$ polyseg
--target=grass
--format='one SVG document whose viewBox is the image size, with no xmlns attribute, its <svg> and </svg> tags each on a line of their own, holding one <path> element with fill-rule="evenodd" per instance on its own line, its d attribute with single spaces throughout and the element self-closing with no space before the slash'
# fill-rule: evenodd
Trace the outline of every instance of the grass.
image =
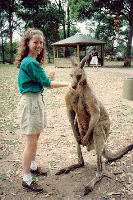
<svg viewBox="0 0 133 200">
<path fill-rule="evenodd" d="M 56 162 L 54 161 L 48 161 L 48 162 L 50 166 L 50 168 L 56 166 Z"/>
<path fill-rule="evenodd" d="M 1 73 L 0 80 L 0 112 L 0 130 L 4 131 L 8 131 L 10 134 L 14 135 L 16 130 L 19 126 L 16 122 L 17 115 L 16 111 L 17 105 L 21 95 L 20 94 L 18 88 L 17 77 L 18 79 L 18 70 L 15 65 L 4 64 L 6 65 L 1 64 L 0 67 L 0 75 Z M 60 101 L 55 99 L 55 92 L 54 90 L 47 90 L 47 96 L 51 95 L 51 99 L 54 99 L 54 101 L 51 101 L 50 104 L 48 103 L 49 108 L 53 109 L 57 108 L 61 106 L 65 106 L 65 102 L 60 102 Z M 105 66 L 111 66 L 113 67 L 118 66 L 122 66 L 124 62 L 122 61 L 117 61 L 106 62 L 105 60 Z M 54 68 L 54 67 L 53 63 L 52 65 L 47 65 L 46 70 L 47 73 L 47 69 L 50 68 L 50 69 Z M 55 91 L 57 93 L 61 95 L 62 94 L 62 90 L 59 89 Z M 57 122 L 57 120 L 56 120 L 52 122 L 54 123 L 53 124 Z M 132 65 L 133 67 L 133 63 L 132 61 Z"/>
<path fill-rule="evenodd" d="M 16 117 L 16 112 L 14 112 L 17 106 L 17 104 L 19 100 L 19 94 L 17 81 L 18 69 L 15 67 L 17 66 L 11 65 L 6 64 L 4 65 L 0 65 L 0 75 L 1 73 L 0 80 L 0 92 L 1 90 L 0 97 L 0 111 L 1 109 L 0 116 L 0 129 L 3 131 L 7 131 L 11 133 L 11 134 L 15 134 L 15 130 L 19 127 L 18 126 L 15 121 Z"/>
<path fill-rule="evenodd" d="M 0 80 L 0 112 L 0 129 L 4 131 L 7 131 L 12 134 L 15 134 L 16 129 L 18 129 L 19 125 L 15 123 L 16 115 L 16 108 L 21 95 L 20 94 L 18 88 L 17 77 L 18 79 L 18 70 L 15 65 L 4 64 L 6 65 L 1 64 L 0 67 L 0 75 L 1 73 Z M 56 107 L 64 106 L 65 104 L 65 102 L 60 102 L 60 101 L 55 99 L 55 93 L 54 89 L 53 91 L 47 91 L 47 93 L 48 97 L 50 92 L 51 98 L 54 98 L 54 101 L 49 105 L 47 105 L 53 109 Z M 124 62 L 122 61 L 117 61 L 106 62 L 105 60 L 105 66 L 111 66 L 113 67 L 118 66 L 122 66 Z M 62 90 L 58 89 L 58 90 L 55 91 L 62 95 Z M 51 65 L 47 65 L 51 70 L 54 66 L 53 64 Z M 52 123 L 56 123 L 56 119 L 55 121 Z M 132 67 L 133 65 L 133 60 L 132 62 Z M 46 66 L 46 70 L 47 72 L 47 68 Z"/>
<path fill-rule="evenodd" d="M 123 67 L 124 63 L 124 61 L 108 61 L 110 62 L 105 61 L 104 64 L 106 67 Z M 131 65 L 133 68 L 133 62 L 132 60 Z"/>
<path fill-rule="evenodd" d="M 5 193 L 10 200 L 8 190 L 15 192 L 11 189 L 16 186 L 16 191 L 19 195 L 23 194 L 20 189 L 17 188 L 17 184 L 15 185 L 17 175 L 22 167 L 21 166 L 20 154 L 22 153 L 23 141 L 19 137 L 19 131 L 16 132 L 16 130 L 19 126 L 16 121 L 17 117 L 17 105 L 21 95 L 19 92 L 18 87 L 17 79 L 18 73 L 18 69 L 13 65 L 0 65 L 0 74 L 1 72 L 0 81 L 0 104 L 1 102 L 0 109 L 1 109 L 0 116 L 0 131 L 2 131 L 1 150 L 4 156 L 0 157 L 7 162 L 3 162 L 2 170 L 6 165 L 6 168 L 11 170 L 9 174 L 10 177 L 6 175 L 5 170 L 0 173 L 0 181 L 3 189 L 4 181 L 5 180 L 7 184 L 7 189 Z M 62 165 L 70 161 L 71 157 L 66 155 L 72 154 L 76 157 L 72 157 L 73 160 L 77 159 L 77 153 L 75 145 L 73 142 L 72 130 L 70 130 L 70 127 L 67 123 L 64 127 L 65 120 L 64 115 L 65 108 L 64 110 L 65 103 L 64 98 L 65 94 L 64 93 L 65 89 L 57 89 L 55 90 L 47 90 L 44 93 L 44 100 L 46 100 L 46 107 L 48 111 L 49 122 L 53 125 L 56 125 L 55 129 L 46 128 L 46 135 L 42 136 L 42 140 L 40 152 L 41 157 L 38 157 L 42 163 L 47 163 L 47 171 L 52 169 L 56 169 L 60 163 L 60 161 Z M 121 144 L 122 146 L 129 142 L 132 137 L 132 129 L 131 125 L 132 121 L 131 115 L 133 114 L 132 102 L 125 101 L 121 101 L 121 97 L 118 96 L 121 91 L 120 80 L 118 83 L 116 73 L 106 73 L 106 75 L 100 72 L 99 80 L 95 79 L 95 75 L 99 71 L 92 70 L 89 76 L 91 76 L 90 81 L 93 81 L 95 90 L 104 101 L 108 108 L 112 122 L 111 126 L 111 132 L 109 141 L 110 149 L 114 148 L 114 150 Z M 63 81 L 65 78 L 65 81 L 69 80 L 69 69 L 56 69 L 58 76 L 56 80 Z M 97 86 L 97 82 L 103 81 L 103 76 L 107 82 L 101 87 Z M 112 88 L 119 89 L 115 99 L 115 93 L 112 93 L 114 99 L 109 96 L 113 90 Z M 87 151 L 83 148 L 84 157 L 90 162 Z M 46 178 L 39 176 L 38 179 L 46 182 Z M 50 153 L 45 152 L 45 148 L 47 150 L 46 144 L 50 147 L 49 151 Z M 45 67 L 48 71 L 52 69 L 53 65 Z M 49 179 L 48 183 L 50 186 L 53 180 L 51 177 L 52 181 Z M 115 141 L 115 148 L 112 144 L 112 141 Z M 103 94 L 100 94 L 101 88 L 104 92 Z M 71 136 L 68 139 L 67 133 Z M 118 77 L 123 74 L 118 73 Z M 104 94 L 108 98 L 104 99 Z M 95 151 L 91 152 L 95 155 Z M 13 158 L 13 161 L 8 159 Z M 127 128 L 123 128 L 124 125 Z M 13 180 L 10 183 L 9 180 Z M 41 198 L 45 198 L 42 195 Z M 60 105 L 62 107 L 59 109 Z M 68 181 L 66 179 L 66 184 Z M 121 131 L 120 133 L 117 131 Z M 48 175 L 52 177 L 54 176 Z M 48 145 L 52 144 L 51 146 Z M 82 173 L 81 178 L 82 180 Z M 59 194 L 58 197 L 59 200 Z"/>
<path fill-rule="evenodd" d="M 0 174 L 0 180 L 2 181 L 8 179 L 2 174 Z"/>
</svg>

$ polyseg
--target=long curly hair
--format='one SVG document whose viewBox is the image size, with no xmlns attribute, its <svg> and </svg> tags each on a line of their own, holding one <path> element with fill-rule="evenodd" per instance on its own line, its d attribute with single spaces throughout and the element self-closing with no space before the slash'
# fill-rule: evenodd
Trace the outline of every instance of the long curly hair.
<svg viewBox="0 0 133 200">
<path fill-rule="evenodd" d="M 21 61 L 27 56 L 28 56 L 29 50 L 29 46 L 28 48 L 27 42 L 28 42 L 32 39 L 33 35 L 41 35 L 43 38 L 44 43 L 44 47 L 41 52 L 37 57 L 36 60 L 41 64 L 39 65 L 43 66 L 45 65 L 46 57 L 45 42 L 43 32 L 39 30 L 30 28 L 30 29 L 27 30 L 24 34 L 20 41 L 17 54 L 15 61 L 15 64 L 17 64 L 17 68 L 20 68 Z"/>
</svg>

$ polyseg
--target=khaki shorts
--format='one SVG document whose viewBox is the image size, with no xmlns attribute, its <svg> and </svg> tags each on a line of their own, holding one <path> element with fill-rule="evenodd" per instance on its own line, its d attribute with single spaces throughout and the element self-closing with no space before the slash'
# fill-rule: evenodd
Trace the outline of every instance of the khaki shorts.
<svg viewBox="0 0 133 200">
<path fill-rule="evenodd" d="M 43 101 L 42 94 L 40 93 L 34 93 L 28 92 L 23 94 L 18 104 L 18 115 L 20 122 L 20 127 L 22 131 L 23 134 L 30 135 L 35 135 L 35 134 L 43 132 L 43 130 L 47 125 L 47 119 L 45 105 Z"/>
</svg>

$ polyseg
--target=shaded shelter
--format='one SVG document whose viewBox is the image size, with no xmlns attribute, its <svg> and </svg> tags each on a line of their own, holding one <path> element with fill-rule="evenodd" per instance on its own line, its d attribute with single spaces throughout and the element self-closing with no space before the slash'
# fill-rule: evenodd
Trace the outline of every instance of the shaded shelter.
<svg viewBox="0 0 133 200">
<path fill-rule="evenodd" d="M 55 43 L 52 44 L 53 48 L 54 58 L 54 63 L 55 67 L 70 67 L 71 65 L 70 59 L 69 57 L 65 57 L 65 58 L 59 56 L 59 48 L 65 47 L 64 48 L 64 55 L 69 55 L 68 52 L 68 48 L 73 47 L 74 49 L 74 51 L 77 55 L 78 61 L 79 63 L 83 56 L 79 53 L 81 53 L 81 49 L 85 48 L 85 56 L 86 54 L 86 47 L 89 46 L 96 46 L 100 45 L 101 47 L 101 66 L 104 66 L 104 45 L 107 43 L 102 41 L 94 39 L 93 38 L 89 36 L 84 34 L 79 34 L 79 33 L 67 38 L 59 41 Z"/>
</svg>

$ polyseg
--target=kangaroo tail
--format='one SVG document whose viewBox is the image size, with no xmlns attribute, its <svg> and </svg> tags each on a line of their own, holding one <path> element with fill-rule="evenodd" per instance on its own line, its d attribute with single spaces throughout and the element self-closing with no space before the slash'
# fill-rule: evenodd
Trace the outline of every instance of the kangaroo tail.
<svg viewBox="0 0 133 200">
<path fill-rule="evenodd" d="M 106 147 L 104 147 L 104 149 L 102 153 L 103 157 L 105 157 L 108 161 L 112 161 L 116 160 L 120 158 L 127 153 L 133 149 L 133 144 L 131 144 L 121 149 L 116 152 L 113 153 L 108 151 Z"/>
</svg>

